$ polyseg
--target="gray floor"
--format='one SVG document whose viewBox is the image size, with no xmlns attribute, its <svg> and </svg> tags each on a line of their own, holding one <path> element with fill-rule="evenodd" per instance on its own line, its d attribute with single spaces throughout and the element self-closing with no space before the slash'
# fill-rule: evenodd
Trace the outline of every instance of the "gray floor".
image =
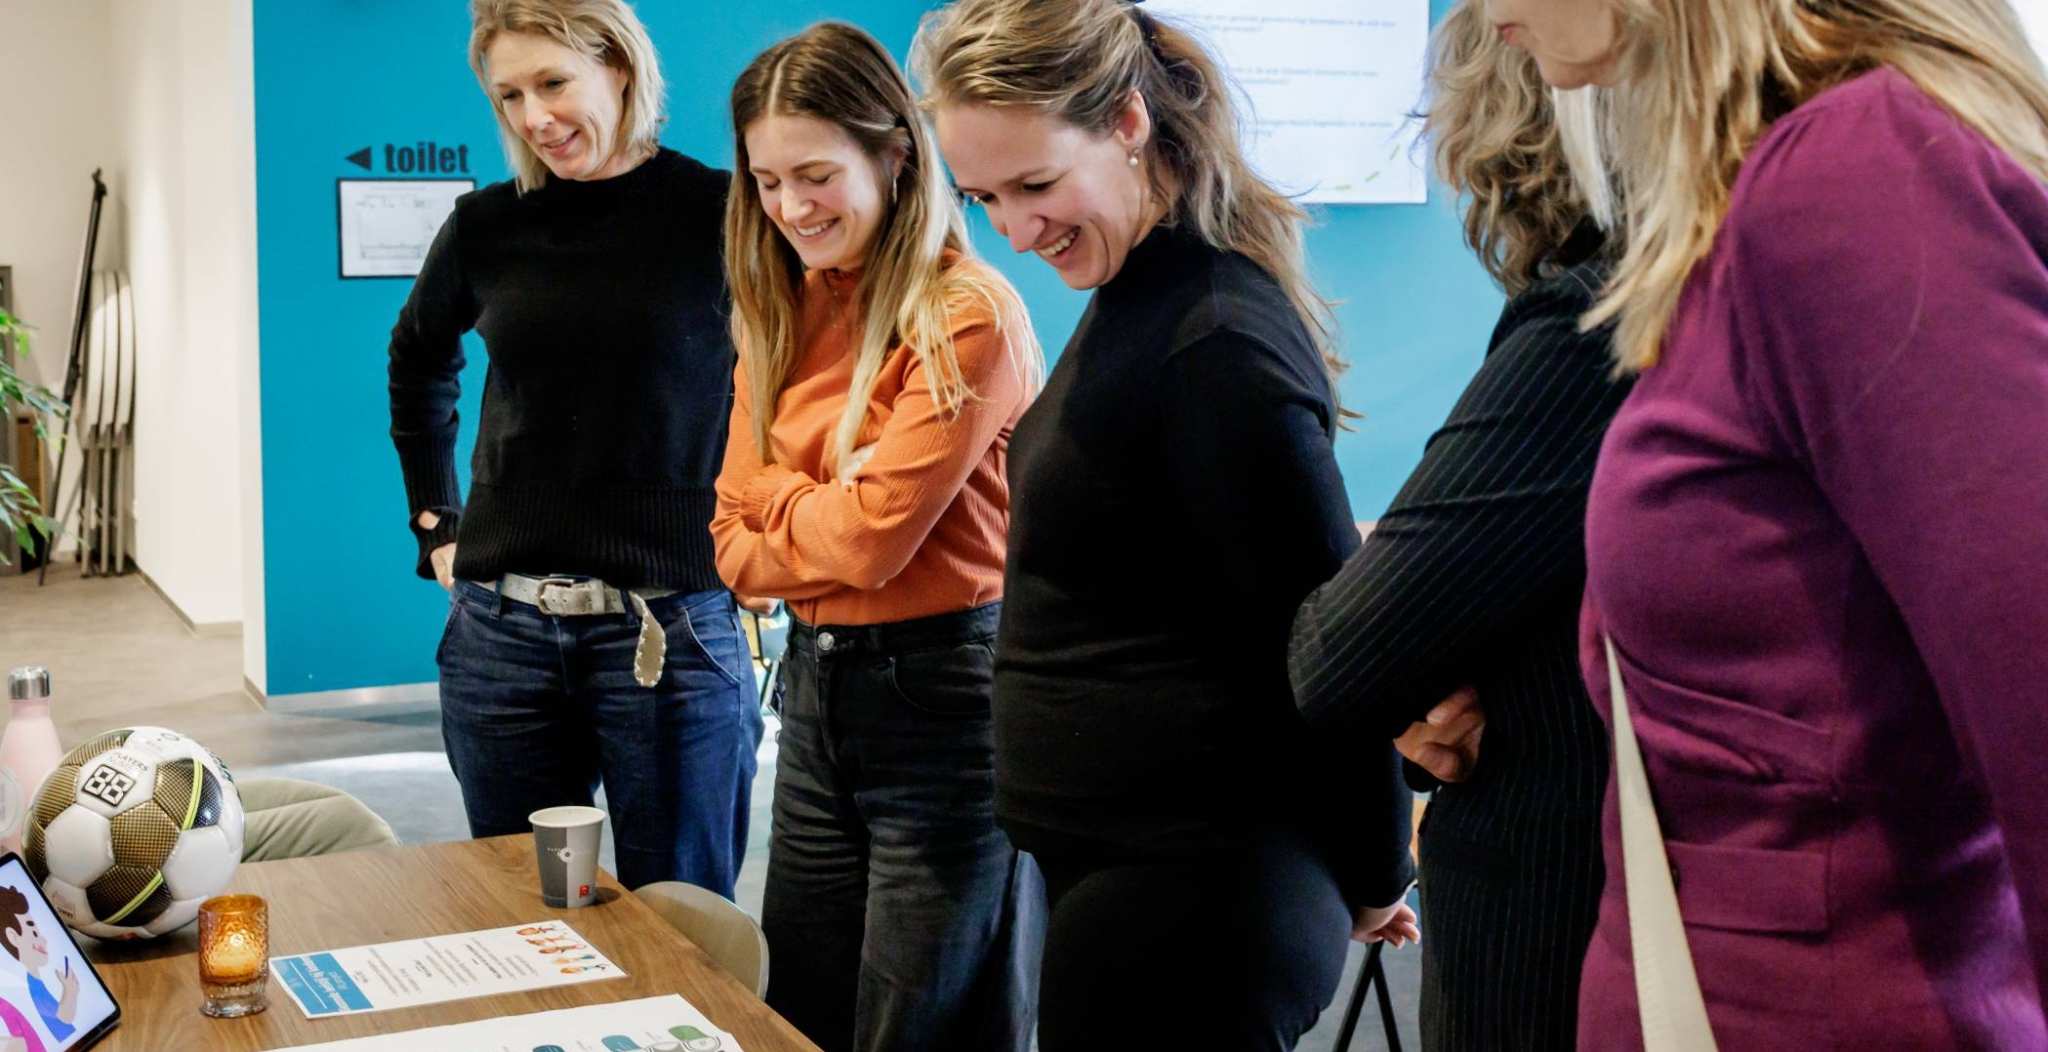
<svg viewBox="0 0 2048 1052">
<path fill-rule="evenodd" d="M 55 715 L 62 740 L 71 745 L 109 727 L 149 723 L 177 729 L 210 746 L 242 776 L 271 774 L 303 778 L 349 791 L 387 818 L 404 841 L 414 843 L 459 839 L 467 834 L 458 793 L 442 754 L 437 714 L 429 706 L 396 707 L 285 715 L 264 710 L 241 690 L 239 637 L 196 638 L 139 576 L 85 579 L 68 567 L 53 567 L 47 587 L 0 567 L 0 665 L 35 663 L 50 665 L 56 689 Z M 758 915 L 765 860 L 775 753 L 772 720 L 753 793 L 753 826 L 736 896 L 743 908 Z M 1404 1048 L 1419 1047 L 1414 1025 L 1419 949 L 1387 952 L 1387 966 Z M 1355 945 L 1337 1001 L 1298 1047 L 1304 1052 L 1331 1052 L 1363 949 Z M 1379 1012 L 1368 1002 L 1350 1052 L 1384 1049 Z M 609 837 L 603 863 L 610 865 Z"/>
</svg>

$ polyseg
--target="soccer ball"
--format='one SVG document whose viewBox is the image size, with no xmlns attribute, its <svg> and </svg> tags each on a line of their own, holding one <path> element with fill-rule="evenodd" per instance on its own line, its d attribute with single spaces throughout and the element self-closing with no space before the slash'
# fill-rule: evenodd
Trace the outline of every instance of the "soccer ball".
<svg viewBox="0 0 2048 1052">
<path fill-rule="evenodd" d="M 241 858 L 244 840 L 244 814 L 238 791 L 225 765 L 202 745 L 174 731 L 152 726 L 109 731 L 71 750 L 39 788 L 25 825 L 24 860 L 64 922 L 74 930 L 103 939 L 151 938 L 171 932 L 194 920 L 201 902 L 226 888 Z"/>
</svg>

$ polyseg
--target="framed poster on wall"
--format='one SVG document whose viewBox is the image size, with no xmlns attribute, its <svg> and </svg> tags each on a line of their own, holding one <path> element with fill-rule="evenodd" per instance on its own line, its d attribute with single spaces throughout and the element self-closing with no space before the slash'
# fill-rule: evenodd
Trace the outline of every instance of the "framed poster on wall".
<svg viewBox="0 0 2048 1052">
<path fill-rule="evenodd" d="M 456 199 L 476 187 L 473 179 L 340 179 L 336 179 L 339 274 L 340 278 L 412 278 L 418 274 L 433 239 L 452 210 Z"/>
<path fill-rule="evenodd" d="M 1415 147 L 1421 122 L 1410 118 L 1421 100 L 1429 24 L 1429 0 L 1153 0 L 1143 9 L 1176 20 L 1193 31 L 1218 55 L 1250 106 L 1246 131 L 1253 165 L 1281 190 L 1309 203 L 1348 204 L 1425 203 L 1428 189 L 1424 162 Z"/>
</svg>

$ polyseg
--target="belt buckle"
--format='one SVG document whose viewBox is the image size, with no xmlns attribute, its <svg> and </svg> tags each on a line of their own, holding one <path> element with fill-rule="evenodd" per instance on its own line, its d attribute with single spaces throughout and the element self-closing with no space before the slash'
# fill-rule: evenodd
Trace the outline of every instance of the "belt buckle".
<svg viewBox="0 0 2048 1052">
<path fill-rule="evenodd" d="M 541 580 L 537 586 L 534 605 L 543 612 L 552 616 L 575 616 L 589 612 L 589 593 L 580 587 L 583 582 L 564 577 L 549 577 Z M 551 595 L 551 589 L 559 589 L 563 594 L 560 606 Z"/>
</svg>

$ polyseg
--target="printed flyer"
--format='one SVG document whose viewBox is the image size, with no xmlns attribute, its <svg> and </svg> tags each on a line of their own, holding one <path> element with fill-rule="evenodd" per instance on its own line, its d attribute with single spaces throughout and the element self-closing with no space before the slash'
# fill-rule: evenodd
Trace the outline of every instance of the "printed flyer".
<svg viewBox="0 0 2048 1052">
<path fill-rule="evenodd" d="M 622 977 L 624 972 L 569 926 L 559 921 L 539 921 L 505 928 L 275 958 L 271 962 L 274 980 L 284 987 L 309 1019 L 401 1008 Z"/>
<path fill-rule="evenodd" d="M 282 1049 L 278 1052 L 418 1052 L 422 1049 L 460 1049 L 466 1052 L 742 1052 L 739 1044 L 682 997 L 674 994 L 616 1003 L 595 1005 Z"/>
</svg>

